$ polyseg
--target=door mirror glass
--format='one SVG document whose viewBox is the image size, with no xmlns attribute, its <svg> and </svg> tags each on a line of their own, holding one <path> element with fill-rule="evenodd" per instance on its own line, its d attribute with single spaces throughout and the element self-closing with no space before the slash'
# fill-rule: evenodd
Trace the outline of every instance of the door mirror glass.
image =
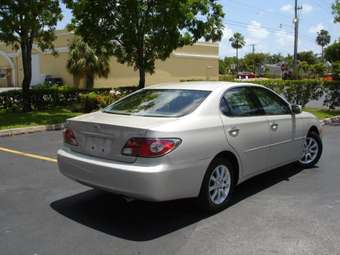
<svg viewBox="0 0 340 255">
<path fill-rule="evenodd" d="M 293 115 L 294 114 L 298 114 L 302 112 L 302 107 L 299 105 L 292 105 L 291 107 Z"/>
</svg>

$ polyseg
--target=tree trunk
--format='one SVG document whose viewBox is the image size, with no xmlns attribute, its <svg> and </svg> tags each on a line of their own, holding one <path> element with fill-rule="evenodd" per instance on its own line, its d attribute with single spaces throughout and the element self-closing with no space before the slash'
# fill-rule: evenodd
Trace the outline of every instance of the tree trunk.
<svg viewBox="0 0 340 255">
<path fill-rule="evenodd" d="M 25 112 L 29 112 L 32 110 L 31 103 L 30 87 L 32 75 L 32 42 L 31 44 L 29 40 L 24 40 L 26 41 L 21 42 L 21 46 L 22 60 L 24 77 L 22 82 L 22 86 L 23 106 L 23 111 Z"/>
<path fill-rule="evenodd" d="M 78 75 L 73 75 L 73 87 L 78 88 L 80 87 L 80 76 Z"/>
<path fill-rule="evenodd" d="M 138 86 L 140 89 L 145 87 L 145 71 L 143 66 L 142 65 L 139 69 L 139 84 Z"/>
<path fill-rule="evenodd" d="M 139 89 L 141 89 L 145 87 L 145 56 L 144 52 L 145 50 L 144 45 L 145 47 L 144 37 L 144 33 L 143 29 L 141 30 L 139 41 L 139 47 L 137 52 L 138 56 L 138 60 L 139 78 L 139 86 L 138 84 Z"/>
<path fill-rule="evenodd" d="M 239 63 L 238 52 L 238 48 L 236 48 L 236 62 L 237 60 L 236 65 L 236 73 L 238 77 L 239 69 Z"/>
<path fill-rule="evenodd" d="M 86 88 L 88 89 L 92 89 L 94 84 L 94 75 L 92 74 L 86 74 L 85 78 Z"/>
<path fill-rule="evenodd" d="M 322 51 L 321 53 L 322 61 L 324 61 L 324 47 L 323 46 L 321 47 Z"/>
</svg>

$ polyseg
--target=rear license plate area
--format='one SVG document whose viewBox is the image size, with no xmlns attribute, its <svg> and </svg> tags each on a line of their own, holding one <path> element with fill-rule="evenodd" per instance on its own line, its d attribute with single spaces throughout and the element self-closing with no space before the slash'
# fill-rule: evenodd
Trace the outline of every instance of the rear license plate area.
<svg viewBox="0 0 340 255">
<path fill-rule="evenodd" d="M 86 145 L 85 145 L 87 153 L 91 155 L 101 157 L 105 157 L 111 154 L 112 146 L 112 140 L 108 138 L 96 137 L 92 136 L 88 136 L 86 139 Z"/>
</svg>

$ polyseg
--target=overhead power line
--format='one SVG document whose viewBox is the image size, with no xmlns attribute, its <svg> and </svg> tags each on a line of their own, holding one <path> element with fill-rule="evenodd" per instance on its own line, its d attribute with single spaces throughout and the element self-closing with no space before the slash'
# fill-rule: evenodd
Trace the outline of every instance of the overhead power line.
<svg viewBox="0 0 340 255">
<path fill-rule="evenodd" d="M 235 5 L 235 4 L 243 7 L 246 8 L 253 10 L 253 11 L 256 10 L 263 13 L 267 13 L 267 14 L 275 16 L 275 17 L 280 16 L 285 18 L 288 19 L 290 18 L 290 16 L 286 14 L 282 13 L 272 12 L 272 11 L 261 8 L 255 5 L 250 4 L 247 2 L 239 0 L 229 0 L 228 3 L 231 3 Z"/>
<path fill-rule="evenodd" d="M 268 31 L 273 32 L 284 32 L 290 35 L 290 34 L 294 35 L 294 22 L 292 23 L 287 23 L 287 19 L 291 20 L 291 16 L 288 14 L 281 13 L 279 12 L 275 12 L 261 8 L 260 7 L 253 4 L 249 4 L 249 3 L 242 0 L 229 0 L 228 3 L 231 4 L 239 6 L 243 8 L 249 9 L 253 11 L 256 10 L 276 17 L 280 16 L 285 18 L 285 21 L 281 20 L 278 20 L 278 27 L 274 27 L 270 26 L 262 25 L 262 27 L 267 28 Z M 228 21 L 230 22 L 226 22 L 234 26 L 244 27 L 244 24 L 251 25 L 253 24 L 251 24 L 238 21 L 230 20 Z M 304 32 L 306 31 L 302 31 L 303 35 L 302 37 L 306 39 L 314 41 L 316 39 L 314 38 L 313 38 L 308 34 Z M 318 5 L 321 9 L 322 5 L 319 4 Z M 312 0 L 315 1 L 322 1 L 320 0 Z M 329 3 L 326 4 L 329 5 Z M 325 10 L 324 7 L 323 10 Z M 240 24 L 243 23 L 242 25 Z"/>
<path fill-rule="evenodd" d="M 285 27 L 279 25 L 278 27 L 275 27 L 264 25 L 261 24 L 261 28 L 265 28 L 267 31 L 275 33 L 284 33 L 288 35 L 294 36 L 294 25 L 293 22 L 289 29 Z M 249 28 L 249 26 L 254 26 L 254 24 L 253 23 L 245 22 L 240 21 L 231 19 L 225 19 L 225 23 L 229 26 L 241 27 L 244 28 Z M 301 35 L 301 37 L 309 41 L 313 41 L 314 43 L 315 38 L 308 34 L 304 32 Z"/>
<path fill-rule="evenodd" d="M 291 31 L 281 28 L 283 27 L 279 25 L 278 27 L 273 27 L 261 24 L 261 28 L 264 28 L 271 32 L 280 32 L 284 31 L 288 33 L 293 34 L 293 31 Z M 248 23 L 240 21 L 229 19 L 225 19 L 227 25 L 231 24 L 238 25 L 248 28 L 250 26 L 254 26 L 256 25 L 252 23 Z"/>
<path fill-rule="evenodd" d="M 297 55 L 299 43 L 302 38 L 305 46 L 306 43 L 312 47 L 312 44 L 315 44 L 315 38 L 306 30 L 299 31 L 300 19 L 301 11 L 303 6 L 298 6 L 298 0 L 293 0 L 295 1 L 294 8 L 294 15 L 293 22 L 290 24 L 287 23 L 287 18 L 291 19 L 290 15 L 276 12 L 260 8 L 260 7 L 241 0 L 229 0 L 228 3 L 239 6 L 242 9 L 247 9 L 252 10 L 251 14 L 255 14 L 257 10 L 258 11 L 265 14 L 272 15 L 276 16 L 277 27 L 273 24 L 268 25 L 260 23 L 256 24 L 255 22 L 235 20 L 233 19 L 225 19 L 225 24 L 231 27 L 235 27 L 244 28 L 249 31 L 253 26 L 255 32 L 257 28 L 258 29 L 264 29 L 271 33 L 275 33 L 279 36 L 281 32 L 281 36 L 288 36 L 294 40 L 294 66 L 296 69 L 297 63 Z M 329 2 L 325 3 L 321 3 L 321 0 L 312 0 L 321 10 L 328 14 L 330 13 L 326 11 L 326 7 L 330 4 Z M 278 16 L 284 17 L 285 19 L 277 19 Z M 255 46 L 250 45 L 248 46 L 254 47 L 254 53 L 255 51 Z"/>
<path fill-rule="evenodd" d="M 313 1 L 319 8 L 320 9 L 326 14 L 329 15 L 331 14 L 331 4 L 329 3 L 325 3 L 321 1 L 317 0 L 313 0 Z M 329 7 L 326 10 L 325 6 Z"/>
</svg>

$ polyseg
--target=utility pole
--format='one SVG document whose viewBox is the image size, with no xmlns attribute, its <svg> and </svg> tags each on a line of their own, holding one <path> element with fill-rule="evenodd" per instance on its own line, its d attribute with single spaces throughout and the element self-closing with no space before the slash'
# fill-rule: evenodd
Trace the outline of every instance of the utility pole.
<svg viewBox="0 0 340 255">
<path fill-rule="evenodd" d="M 252 47 L 252 52 L 254 55 L 255 51 L 255 48 L 256 44 L 249 44 L 250 47 Z"/>
<path fill-rule="evenodd" d="M 252 49 L 252 54 L 256 53 L 255 52 L 255 48 L 256 44 L 249 44 L 249 45 Z M 255 63 L 253 63 L 253 72 L 254 74 L 256 70 L 255 69 Z"/>
<path fill-rule="evenodd" d="M 299 22 L 298 11 L 301 10 L 302 10 L 302 6 L 298 6 L 298 0 L 295 0 L 294 14 L 294 18 L 293 22 L 295 27 L 294 40 L 294 58 L 293 65 L 294 77 L 297 73 L 298 61 L 297 59 L 298 49 L 298 38 L 299 26 Z"/>
</svg>

